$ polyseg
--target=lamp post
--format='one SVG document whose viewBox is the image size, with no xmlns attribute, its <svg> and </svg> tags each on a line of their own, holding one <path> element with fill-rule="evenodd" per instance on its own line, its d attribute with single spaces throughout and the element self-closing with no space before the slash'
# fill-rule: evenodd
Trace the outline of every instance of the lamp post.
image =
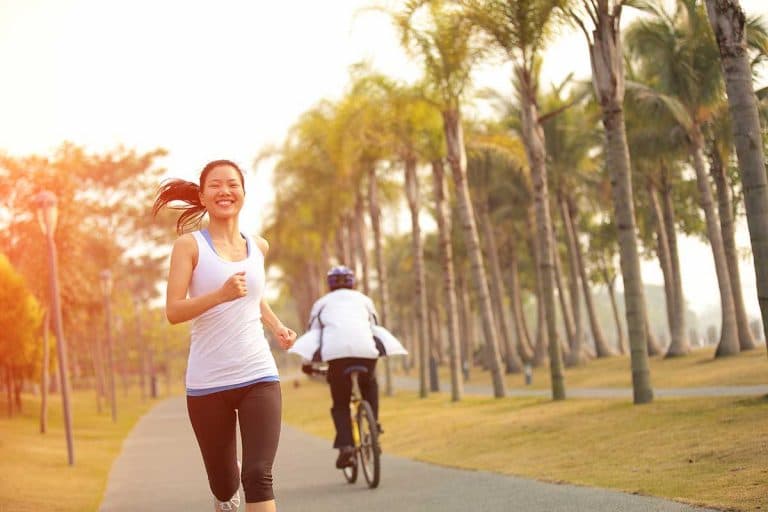
<svg viewBox="0 0 768 512">
<path fill-rule="evenodd" d="M 104 302 L 104 308 L 106 336 L 107 354 L 109 369 L 109 388 L 111 409 L 112 421 L 117 422 L 117 409 L 115 387 L 115 371 L 112 342 L 111 325 L 111 305 L 110 300 L 112 288 L 112 276 L 110 270 L 106 269 L 101 271 L 99 275 Z"/>
<path fill-rule="evenodd" d="M 74 465 L 74 451 L 72 429 L 72 421 L 69 397 L 68 365 L 66 343 L 63 333 L 63 327 L 58 280 L 57 258 L 54 237 L 58 215 L 56 195 L 49 191 L 41 191 L 33 199 L 36 209 L 37 218 L 47 241 L 50 279 L 51 308 L 57 340 L 57 351 L 64 422 L 69 466 Z"/>
</svg>

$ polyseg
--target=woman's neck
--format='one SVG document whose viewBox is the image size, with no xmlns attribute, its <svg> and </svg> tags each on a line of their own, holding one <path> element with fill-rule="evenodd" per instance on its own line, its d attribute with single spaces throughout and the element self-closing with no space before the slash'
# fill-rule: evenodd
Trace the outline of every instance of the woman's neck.
<svg viewBox="0 0 768 512">
<path fill-rule="evenodd" d="M 212 238 L 229 241 L 234 241 L 242 238 L 239 228 L 239 224 L 238 219 L 235 218 L 222 220 L 211 219 L 208 226 L 208 230 Z"/>
</svg>

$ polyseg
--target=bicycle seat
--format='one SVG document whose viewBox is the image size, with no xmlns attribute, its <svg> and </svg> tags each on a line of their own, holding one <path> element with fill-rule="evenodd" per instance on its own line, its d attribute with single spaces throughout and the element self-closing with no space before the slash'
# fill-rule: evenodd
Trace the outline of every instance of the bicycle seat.
<svg viewBox="0 0 768 512">
<path fill-rule="evenodd" d="M 368 368 L 364 366 L 360 365 L 355 365 L 349 367 L 344 370 L 344 375 L 349 375 L 354 372 L 357 372 L 363 374 L 368 373 Z"/>
</svg>

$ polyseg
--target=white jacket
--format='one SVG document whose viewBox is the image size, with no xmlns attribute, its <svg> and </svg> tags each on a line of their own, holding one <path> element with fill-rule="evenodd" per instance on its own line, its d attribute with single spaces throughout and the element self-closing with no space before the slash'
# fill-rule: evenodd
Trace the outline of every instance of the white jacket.
<svg viewBox="0 0 768 512">
<path fill-rule="evenodd" d="M 319 330 L 320 347 L 321 351 L 320 356 L 323 361 L 349 357 L 376 359 L 380 355 L 373 337 L 372 327 L 377 321 L 377 315 L 372 300 L 361 292 L 355 290 L 340 288 L 325 295 L 316 301 L 311 310 L 309 326 L 309 330 Z"/>
</svg>

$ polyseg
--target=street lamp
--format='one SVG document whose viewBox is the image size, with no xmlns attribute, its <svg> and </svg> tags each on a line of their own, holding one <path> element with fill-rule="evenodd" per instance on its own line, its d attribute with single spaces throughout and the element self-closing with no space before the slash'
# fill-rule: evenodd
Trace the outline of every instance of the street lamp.
<svg viewBox="0 0 768 512">
<path fill-rule="evenodd" d="M 111 323 L 111 309 L 110 298 L 112 290 L 112 276 L 109 268 L 101 271 L 99 275 L 104 303 L 104 308 L 106 335 L 107 353 L 109 368 L 109 386 L 111 409 L 113 423 L 117 421 L 117 409 L 115 389 L 115 370 L 112 344 Z"/>
<path fill-rule="evenodd" d="M 64 422 L 69 465 L 74 465 L 74 453 L 71 410 L 70 411 L 68 368 L 66 344 L 63 333 L 63 327 L 58 280 L 57 258 L 54 237 L 58 215 L 56 195 L 49 191 L 41 191 L 33 199 L 36 209 L 37 218 L 47 241 L 50 277 L 51 311 L 53 315 L 57 341 L 57 353 L 59 364 L 59 370 Z"/>
</svg>

